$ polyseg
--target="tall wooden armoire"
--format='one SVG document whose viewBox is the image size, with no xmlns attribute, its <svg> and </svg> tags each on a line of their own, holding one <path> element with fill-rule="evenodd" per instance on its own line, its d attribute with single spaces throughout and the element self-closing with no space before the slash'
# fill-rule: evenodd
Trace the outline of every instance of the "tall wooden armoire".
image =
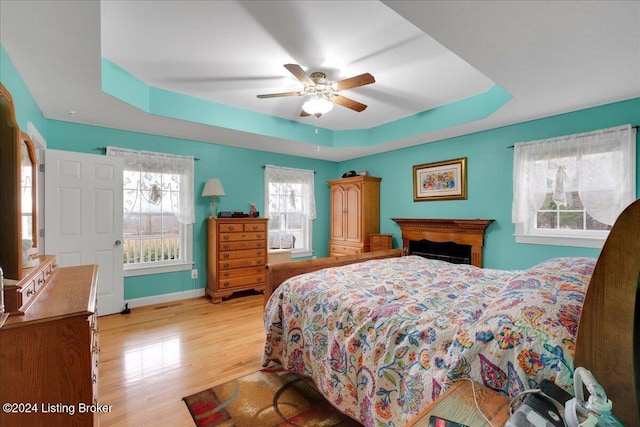
<svg viewBox="0 0 640 427">
<path fill-rule="evenodd" d="M 368 176 L 358 176 L 328 181 L 330 188 L 330 202 L 331 206 L 329 252 L 329 256 L 356 254 L 370 251 L 370 234 L 379 234 L 380 226 L 380 184 L 381 178 Z"/>
</svg>

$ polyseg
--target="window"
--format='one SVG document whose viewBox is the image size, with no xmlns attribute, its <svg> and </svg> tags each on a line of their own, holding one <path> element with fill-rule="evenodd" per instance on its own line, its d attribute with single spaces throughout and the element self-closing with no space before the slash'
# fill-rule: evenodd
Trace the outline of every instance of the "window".
<svg viewBox="0 0 640 427">
<path fill-rule="evenodd" d="M 516 226 L 516 241 L 520 243 L 533 243 L 593 247 L 601 247 L 617 217 L 625 207 L 635 200 L 635 147 L 636 131 L 628 125 L 599 131 L 519 144 L 514 145 L 514 193 L 512 218 Z"/>
<path fill-rule="evenodd" d="M 265 217 L 269 219 L 269 249 L 291 249 L 293 255 L 299 257 L 312 255 L 312 221 L 315 217 L 314 180 L 314 172 L 310 170 L 305 170 L 279 167 L 268 165 L 265 168 Z"/>
<path fill-rule="evenodd" d="M 157 153 L 137 151 L 108 147 L 106 155 L 122 156 L 124 160 L 123 183 L 123 261 L 126 276 L 190 269 L 192 261 L 192 225 L 194 221 L 193 198 L 193 158 Z"/>
</svg>

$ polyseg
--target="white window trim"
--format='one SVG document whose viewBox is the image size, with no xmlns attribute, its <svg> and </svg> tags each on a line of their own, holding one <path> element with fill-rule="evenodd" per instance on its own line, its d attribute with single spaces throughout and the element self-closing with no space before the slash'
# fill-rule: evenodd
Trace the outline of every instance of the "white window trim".
<svg viewBox="0 0 640 427">
<path fill-rule="evenodd" d="M 162 265 L 155 265 L 152 263 L 124 264 L 124 277 L 130 277 L 154 274 L 182 271 L 193 269 L 193 224 L 182 224 L 182 238 L 181 247 L 184 251 L 184 260 L 179 260 L 174 263 L 164 260 Z"/>
<path fill-rule="evenodd" d="M 574 234 L 570 235 L 560 232 L 542 232 L 529 230 L 522 224 L 516 224 L 516 231 L 514 235 L 516 243 L 564 246 L 595 248 L 601 249 L 608 235 L 609 231 L 586 231 L 583 236 L 576 235 L 574 229 Z"/>
<path fill-rule="evenodd" d="M 123 271 L 124 277 L 128 277 L 188 270 L 193 268 L 193 224 L 195 220 L 193 201 L 193 177 L 195 170 L 193 163 L 193 157 L 188 157 L 156 152 L 139 151 L 109 146 L 106 151 L 107 155 L 119 156 L 125 158 L 125 170 L 138 170 L 139 156 L 154 156 L 154 158 L 175 158 L 180 161 L 185 173 L 190 179 L 181 182 L 181 191 L 180 206 L 176 214 L 180 225 L 180 260 L 164 260 L 151 263 L 140 263 L 128 264 L 123 262 Z M 127 161 L 131 162 L 132 169 L 127 169 Z"/>
<path fill-rule="evenodd" d="M 313 220 L 307 217 L 307 221 L 308 235 L 310 249 L 298 249 L 292 248 L 291 250 L 292 258 L 296 258 L 311 257 L 313 254 Z"/>
<path fill-rule="evenodd" d="M 310 249 L 307 250 L 303 249 L 291 249 L 292 258 L 296 258 L 311 257 L 313 254 L 313 220 L 307 218 L 309 232 L 308 230 L 308 236 L 310 244 Z"/>
<path fill-rule="evenodd" d="M 313 189 L 313 180 L 312 182 L 312 196 L 310 199 L 310 212 L 307 218 L 307 226 L 308 248 L 299 249 L 291 248 L 291 253 L 292 259 L 297 258 L 312 257 L 314 252 L 313 245 L 313 221 L 315 218 L 315 193 Z M 266 168 L 265 173 L 264 186 L 265 190 L 264 195 L 264 210 L 265 217 L 268 217 L 269 193 L 269 183 L 266 178 Z M 268 167 L 284 170 L 288 169 L 292 171 L 305 172 L 309 170 L 288 168 L 270 165 L 265 166 Z"/>
<path fill-rule="evenodd" d="M 514 237 L 516 243 L 580 247 L 601 249 L 609 234 L 609 230 L 574 230 L 552 229 L 538 229 L 533 226 L 533 221 L 536 219 L 532 217 L 525 221 L 515 223 L 515 230 Z M 632 153 L 630 157 L 632 164 L 627 173 L 631 173 L 633 179 L 629 181 L 631 184 L 631 193 L 636 195 L 635 184 L 637 178 L 635 173 L 636 169 L 635 161 L 636 129 L 629 125 L 625 125 L 593 132 L 587 132 L 580 134 L 569 135 L 558 138 L 552 138 L 548 140 L 533 141 L 529 143 L 538 143 L 557 139 L 559 140 L 585 136 L 613 131 L 627 128 L 630 132 L 629 142 Z M 514 193 L 515 191 L 515 175 L 514 177 Z"/>
</svg>

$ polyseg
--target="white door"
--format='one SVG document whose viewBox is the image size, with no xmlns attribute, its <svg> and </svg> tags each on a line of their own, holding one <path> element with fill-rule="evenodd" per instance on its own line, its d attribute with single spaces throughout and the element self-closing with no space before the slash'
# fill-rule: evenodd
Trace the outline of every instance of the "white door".
<svg viewBox="0 0 640 427">
<path fill-rule="evenodd" d="M 46 149 L 45 157 L 45 254 L 56 255 L 59 267 L 89 264 L 98 264 L 98 315 L 104 315 L 120 312 L 124 307 L 123 251 L 121 242 L 123 230 L 123 197 L 122 193 L 123 165 L 122 158 Z"/>
</svg>

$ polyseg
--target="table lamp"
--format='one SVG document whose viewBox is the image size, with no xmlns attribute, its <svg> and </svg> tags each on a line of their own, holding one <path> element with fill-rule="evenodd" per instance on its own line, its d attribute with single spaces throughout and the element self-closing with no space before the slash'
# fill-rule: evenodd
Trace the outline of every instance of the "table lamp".
<svg viewBox="0 0 640 427">
<path fill-rule="evenodd" d="M 211 205 L 210 203 L 211 215 L 213 217 L 217 217 L 217 197 L 221 196 L 225 196 L 225 192 L 219 179 L 213 178 L 207 180 L 204 187 L 202 194 L 203 197 L 211 197 Z"/>
</svg>

